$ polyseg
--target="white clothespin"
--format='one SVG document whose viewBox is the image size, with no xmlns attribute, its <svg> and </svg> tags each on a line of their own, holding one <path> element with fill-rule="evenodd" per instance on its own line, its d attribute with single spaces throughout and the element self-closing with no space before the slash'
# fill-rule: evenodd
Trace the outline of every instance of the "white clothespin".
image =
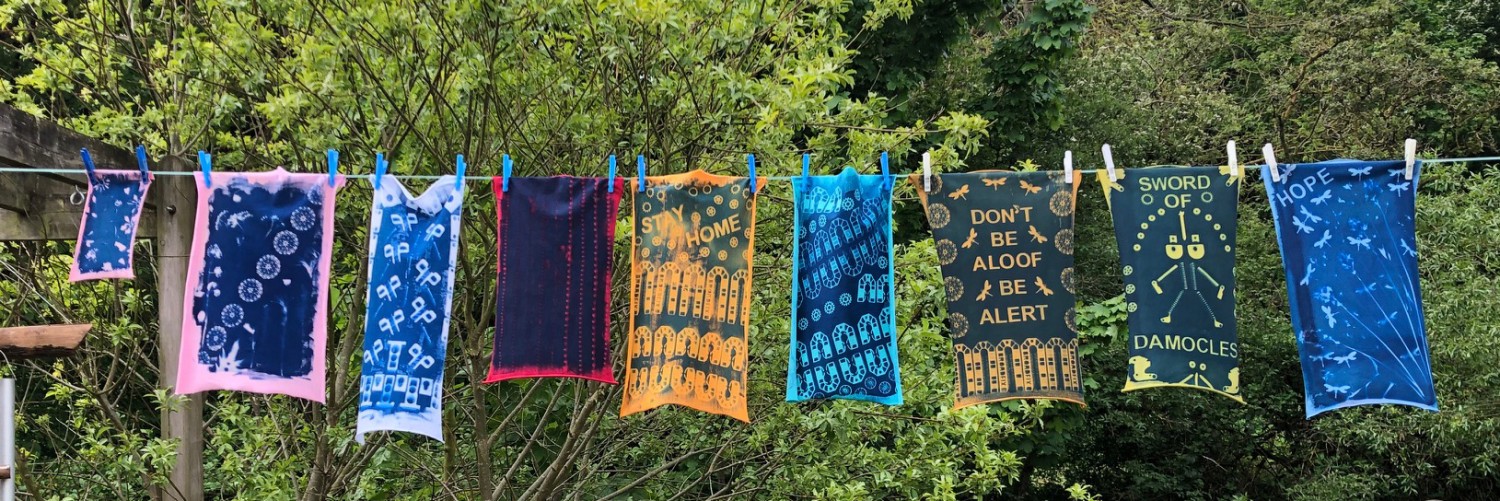
<svg viewBox="0 0 1500 501">
<path fill-rule="evenodd" d="M 1414 169 L 1417 141 L 1411 137 L 1405 140 L 1405 170 L 1404 172 L 1406 180 L 1412 180 L 1414 173 Z"/>
<path fill-rule="evenodd" d="M 930 150 L 923 153 L 922 159 L 923 175 L 923 182 L 924 192 L 931 192 L 931 162 L 930 157 L 931 153 Z"/>
<path fill-rule="evenodd" d="M 1118 180 L 1118 179 L 1110 145 L 1104 143 L 1101 149 L 1106 166 L 1109 178 L 1113 182 Z"/>
<path fill-rule="evenodd" d="M 1074 181 L 1072 154 L 1071 150 L 1066 150 L 1063 163 L 1064 165 L 1064 171 L 1066 180 L 1071 185 Z"/>
<path fill-rule="evenodd" d="M 1244 176 L 1244 171 L 1243 167 L 1239 165 L 1237 154 L 1235 141 L 1231 140 L 1227 142 L 1228 166 L 1233 175 Z"/>
<path fill-rule="evenodd" d="M 1267 165 L 1272 175 L 1273 182 L 1280 182 L 1281 178 L 1278 167 L 1273 148 L 1270 143 L 1266 143 L 1263 147 L 1263 154 Z"/>
</svg>

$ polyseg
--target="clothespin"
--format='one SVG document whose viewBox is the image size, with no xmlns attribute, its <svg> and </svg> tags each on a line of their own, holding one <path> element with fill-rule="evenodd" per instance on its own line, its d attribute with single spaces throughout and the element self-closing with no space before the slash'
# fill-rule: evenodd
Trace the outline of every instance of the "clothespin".
<svg viewBox="0 0 1500 501">
<path fill-rule="evenodd" d="M 638 192 L 644 192 L 646 187 L 646 169 L 647 171 L 646 161 L 644 155 L 638 155 L 637 161 L 638 175 Z"/>
<path fill-rule="evenodd" d="M 810 186 L 810 154 L 804 153 L 802 156 L 802 174 L 803 188 L 806 189 Z"/>
<path fill-rule="evenodd" d="M 923 175 L 923 186 L 924 192 L 931 192 L 931 178 L 932 174 L 931 169 L 931 150 L 923 153 L 922 161 Z"/>
<path fill-rule="evenodd" d="M 1109 144 L 1103 144 L 1101 149 L 1104 161 L 1106 165 L 1108 174 L 1110 181 L 1114 182 L 1118 180 L 1115 164 L 1112 155 L 1112 151 Z"/>
<path fill-rule="evenodd" d="M 1271 173 L 1273 182 L 1280 182 L 1281 178 L 1274 152 L 1273 146 L 1269 143 L 1266 143 L 1263 147 L 1263 153 L 1267 167 Z"/>
<path fill-rule="evenodd" d="M 1074 180 L 1072 154 L 1071 150 L 1066 150 L 1064 157 L 1064 171 L 1066 180 L 1069 184 L 1073 184 Z"/>
<path fill-rule="evenodd" d="M 95 165 L 87 148 L 82 148 L 81 153 L 82 159 L 88 174 L 91 178 L 95 173 Z"/>
<path fill-rule="evenodd" d="M 892 187 L 891 177 L 888 166 L 888 152 L 882 151 L 880 159 L 881 172 L 887 189 Z"/>
<path fill-rule="evenodd" d="M 205 187 L 211 187 L 211 154 L 201 150 L 198 152 L 198 157 Z"/>
<path fill-rule="evenodd" d="M 329 177 L 329 186 L 332 187 L 336 185 L 336 178 L 338 170 L 339 154 L 337 150 L 331 149 L 327 151 L 327 158 Z"/>
<path fill-rule="evenodd" d="M 616 156 L 611 154 L 608 158 L 609 171 L 608 169 L 608 185 L 607 187 L 608 193 L 614 193 L 615 187 L 615 182 L 617 169 Z"/>
<path fill-rule="evenodd" d="M 459 163 L 458 168 L 459 179 L 453 180 L 453 190 L 459 193 L 463 193 L 463 172 L 468 172 L 468 162 L 463 161 L 463 154 L 459 154 L 458 158 L 454 161 Z M 505 181 L 510 181 L 510 156 L 505 158 Z"/>
<path fill-rule="evenodd" d="M 1417 141 L 1411 137 L 1405 140 L 1405 170 L 1404 172 L 1406 180 L 1412 180 L 1414 173 L 1414 169 Z"/>
<path fill-rule="evenodd" d="M 757 183 L 756 168 L 756 163 L 754 154 L 747 154 L 748 171 L 750 180 L 749 191 L 751 194 L 755 193 Z"/>
<path fill-rule="evenodd" d="M 135 150 L 138 166 L 143 178 L 149 178 L 150 174 L 148 164 L 146 151 L 143 145 L 138 145 Z"/>
<path fill-rule="evenodd" d="M 377 152 L 376 156 L 375 175 L 372 183 L 376 189 L 380 188 L 382 180 L 386 172 L 387 167 L 387 163 L 382 152 Z"/>
<path fill-rule="evenodd" d="M 1229 170 L 1233 175 L 1244 176 L 1244 171 L 1243 166 L 1240 166 L 1238 161 L 1235 141 L 1232 140 L 1228 141 L 1226 146 Z"/>
<path fill-rule="evenodd" d="M 513 166 L 512 161 L 508 154 L 502 154 L 502 192 L 508 192 L 509 180 L 511 176 Z M 459 154 L 459 165 L 464 165 L 463 157 Z"/>
</svg>

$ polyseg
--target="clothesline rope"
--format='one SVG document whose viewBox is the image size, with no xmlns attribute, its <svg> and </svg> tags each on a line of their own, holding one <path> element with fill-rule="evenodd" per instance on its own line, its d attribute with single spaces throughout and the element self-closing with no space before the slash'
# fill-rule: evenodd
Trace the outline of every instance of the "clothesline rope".
<svg viewBox="0 0 1500 501">
<path fill-rule="evenodd" d="M 59 174 L 84 175 L 88 170 L 81 168 L 40 168 L 18 167 L 0 167 L 0 173 Z M 1500 162 L 1500 155 L 1489 157 L 1472 157 L 1425 159 L 1419 161 L 1424 164 L 1448 164 L 1486 162 Z M 387 174 L 388 176 L 400 179 L 431 180 L 441 179 L 442 175 L 401 175 Z M 199 171 L 153 171 L 152 175 L 169 176 L 191 176 Z M 341 174 L 348 179 L 359 179 L 369 181 L 376 177 L 372 174 Z M 469 175 L 463 177 L 464 181 L 486 181 L 500 176 L 477 176 Z M 789 176 L 758 176 L 763 179 L 774 180 L 789 180 L 801 178 L 799 174 Z M 1259 167 L 1265 164 L 1243 164 L 1246 174 L 1259 171 Z M 1085 174 L 1091 174 L 1104 171 L 1104 169 L 1076 169 L 1076 171 Z M 1153 165 L 1141 167 L 1129 167 L 1133 169 L 1138 168 L 1183 167 L 1182 165 Z M 616 178 L 631 181 L 635 180 L 635 176 L 620 176 Z M 1278 166 L 1299 165 L 1295 163 L 1284 163 L 1278 162 Z M 237 173 L 236 171 L 223 171 L 230 174 Z M 898 177 L 904 174 L 893 174 Z M 919 171 L 911 174 L 921 174 Z"/>
</svg>

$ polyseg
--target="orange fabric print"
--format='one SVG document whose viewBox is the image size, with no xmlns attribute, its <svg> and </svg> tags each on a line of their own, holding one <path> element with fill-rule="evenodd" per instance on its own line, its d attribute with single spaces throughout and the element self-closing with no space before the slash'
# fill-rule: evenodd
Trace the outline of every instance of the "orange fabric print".
<svg viewBox="0 0 1500 501">
<path fill-rule="evenodd" d="M 631 326 L 628 338 L 622 417 L 672 403 L 749 422 L 746 396 L 748 359 L 747 330 L 749 326 L 755 210 L 755 197 L 748 178 L 719 176 L 697 170 L 683 174 L 646 178 L 646 191 L 634 193 L 634 234 L 632 251 Z M 766 181 L 757 179 L 757 193 Z"/>
</svg>

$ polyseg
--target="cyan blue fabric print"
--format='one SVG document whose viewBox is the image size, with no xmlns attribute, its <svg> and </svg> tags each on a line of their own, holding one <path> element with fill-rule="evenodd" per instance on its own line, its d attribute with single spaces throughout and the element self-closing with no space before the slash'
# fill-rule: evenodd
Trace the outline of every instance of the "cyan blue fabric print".
<svg viewBox="0 0 1500 501">
<path fill-rule="evenodd" d="M 70 273 L 70 281 L 75 282 L 87 280 L 118 278 L 133 278 L 133 245 L 146 195 L 152 179 L 151 175 L 138 171 L 114 170 L 96 170 L 88 175 L 88 192 L 75 251 L 75 257 Z"/>
<path fill-rule="evenodd" d="M 1286 165 L 1278 183 L 1265 166 L 1261 171 L 1274 217 L 1287 278 L 1292 320 L 1301 352 L 1308 418 L 1329 410 L 1356 405 L 1396 403 L 1437 411 L 1419 284 L 1414 219 L 1419 166 L 1407 180 L 1402 161 L 1373 162 L 1350 160 L 1335 160 L 1310 164 Z"/>
<path fill-rule="evenodd" d="M 839 175 L 808 177 L 793 179 L 796 218 L 792 332 L 788 368 L 787 401 L 840 398 L 899 405 L 903 402 L 899 372 L 894 315 L 894 288 L 892 272 L 891 181 L 883 175 L 859 175 L 854 169 L 846 167 Z"/>
<path fill-rule="evenodd" d="M 395 177 L 387 175 L 376 186 L 371 210 L 369 283 L 356 440 L 363 443 L 365 434 L 374 431 L 403 431 L 420 434 L 442 441 L 442 387 L 453 291 L 453 277 L 464 191 L 455 176 L 443 176 L 419 197 L 413 197 Z"/>
</svg>

